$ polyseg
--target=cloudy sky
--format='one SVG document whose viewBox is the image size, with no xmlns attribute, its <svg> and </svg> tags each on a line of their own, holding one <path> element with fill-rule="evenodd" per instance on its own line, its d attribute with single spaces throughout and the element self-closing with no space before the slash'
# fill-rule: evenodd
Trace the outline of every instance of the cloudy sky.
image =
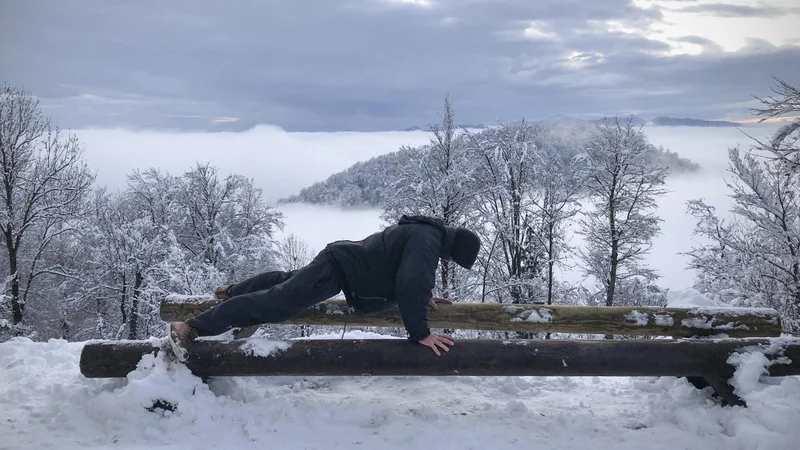
<svg viewBox="0 0 800 450">
<path fill-rule="evenodd" d="M 274 124 L 290 131 L 373 130 L 398 129 L 435 122 L 444 94 L 450 93 L 460 123 L 491 123 L 540 118 L 557 113 L 577 115 L 638 114 L 647 117 L 662 115 L 716 119 L 748 119 L 753 95 L 767 95 L 774 75 L 800 85 L 800 4 L 795 0 L 752 1 L 656 0 L 357 0 L 118 1 L 4 0 L 0 8 L 0 79 L 38 94 L 47 113 L 64 127 L 114 127 L 213 130 L 244 129 L 260 123 Z"/>
</svg>

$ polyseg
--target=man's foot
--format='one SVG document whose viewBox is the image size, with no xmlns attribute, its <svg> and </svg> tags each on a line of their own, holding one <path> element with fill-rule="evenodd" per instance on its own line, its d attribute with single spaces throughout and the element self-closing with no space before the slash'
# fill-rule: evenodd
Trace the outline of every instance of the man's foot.
<svg viewBox="0 0 800 450">
<path fill-rule="evenodd" d="M 222 300 L 226 300 L 231 297 L 230 296 L 229 291 L 230 285 L 223 285 L 215 288 L 214 297 L 216 299 Z"/>
<path fill-rule="evenodd" d="M 185 322 L 171 322 L 167 324 L 167 338 L 168 338 L 174 354 L 180 362 L 185 362 L 188 357 L 188 349 L 194 339 L 198 337 L 197 331 Z"/>
</svg>

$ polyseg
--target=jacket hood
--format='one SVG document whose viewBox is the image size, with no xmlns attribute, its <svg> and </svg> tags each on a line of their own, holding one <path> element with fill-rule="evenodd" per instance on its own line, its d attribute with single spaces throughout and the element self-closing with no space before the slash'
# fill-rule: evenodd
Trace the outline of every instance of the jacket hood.
<svg viewBox="0 0 800 450">
<path fill-rule="evenodd" d="M 456 228 L 454 227 L 444 225 L 444 222 L 440 219 L 433 217 L 418 215 L 409 216 L 407 215 L 403 215 L 398 222 L 398 225 L 411 224 L 425 224 L 433 226 L 439 229 L 442 233 L 442 246 L 440 256 L 442 259 L 451 260 L 451 252 L 456 233 Z"/>
</svg>

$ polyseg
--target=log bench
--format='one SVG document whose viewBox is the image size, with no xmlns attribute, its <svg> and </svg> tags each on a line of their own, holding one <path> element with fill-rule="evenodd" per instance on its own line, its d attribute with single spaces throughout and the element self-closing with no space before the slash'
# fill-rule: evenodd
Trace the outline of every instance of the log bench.
<svg viewBox="0 0 800 450">
<path fill-rule="evenodd" d="M 453 304 L 439 304 L 439 311 L 429 311 L 429 325 L 434 328 L 613 335 L 654 336 L 658 339 L 458 339 L 456 345 L 439 357 L 407 339 L 306 339 L 277 341 L 240 335 L 232 340 L 199 339 L 190 347 L 187 368 L 200 377 L 235 376 L 635 376 L 668 376 L 685 377 L 698 388 L 711 387 L 720 402 L 729 405 L 745 405 L 728 382 L 736 369 L 728 360 L 734 353 L 754 351 L 761 352 L 775 362 L 767 370 L 769 376 L 800 375 L 800 339 L 780 337 L 782 328 L 779 315 L 774 309 L 693 307 L 681 308 L 494 304 L 457 302 Z M 152 341 L 94 341 L 86 344 L 82 351 L 80 365 L 82 374 L 90 378 L 123 377 L 133 370 L 144 355 L 162 350 Z M 328 300 L 283 323 L 297 325 L 403 327 L 397 308 L 376 314 L 366 315 L 355 312 L 342 300 Z M 165 321 L 186 320 L 212 307 L 220 301 L 205 297 L 171 296 L 161 301 L 160 316 Z"/>
</svg>

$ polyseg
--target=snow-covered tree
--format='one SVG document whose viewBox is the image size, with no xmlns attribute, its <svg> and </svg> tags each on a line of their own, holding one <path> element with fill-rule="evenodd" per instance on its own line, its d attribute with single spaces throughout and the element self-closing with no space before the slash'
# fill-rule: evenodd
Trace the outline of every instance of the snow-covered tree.
<svg viewBox="0 0 800 450">
<path fill-rule="evenodd" d="M 382 218 L 393 223 L 403 215 L 425 215 L 440 218 L 448 226 L 470 226 L 467 219 L 475 199 L 475 186 L 473 174 L 476 166 L 469 156 L 467 138 L 456 129 L 451 101 L 446 96 L 441 125 L 434 125 L 429 128 L 433 136 L 429 145 L 414 148 L 406 147 L 400 149 L 409 163 L 401 168 L 393 183 L 394 189 L 383 212 Z M 455 265 L 445 261 L 440 264 L 438 285 L 442 296 L 448 297 L 454 294 L 454 279 L 459 271 Z"/>
<path fill-rule="evenodd" d="M 584 160 L 576 156 L 578 151 L 584 143 L 585 137 L 576 126 L 565 130 L 558 126 L 548 129 L 543 129 L 537 142 L 537 148 L 534 154 L 537 171 L 534 187 L 538 194 L 533 199 L 533 205 L 542 219 L 542 230 L 537 236 L 545 252 L 547 264 L 547 304 L 552 304 L 555 296 L 556 281 L 554 271 L 555 267 L 561 265 L 571 249 L 566 240 L 566 228 L 578 212 L 580 206 L 578 199 L 585 189 L 585 179 Z"/>
<path fill-rule="evenodd" d="M 80 292 L 77 310 L 94 310 L 98 327 L 83 326 L 83 333 L 112 337 L 139 338 L 159 330 L 158 302 L 168 293 L 199 294 L 208 293 L 216 285 L 247 277 L 259 271 L 275 268 L 274 229 L 282 226 L 279 215 L 262 200 L 260 191 L 244 178 L 233 175 L 221 181 L 217 178 L 215 169 L 207 165 L 200 165 L 179 178 L 155 169 L 131 172 L 126 190 L 114 194 L 98 191 L 92 220 L 83 225 L 83 247 L 91 250 L 80 255 L 87 262 L 83 272 L 86 283 L 76 288 Z"/>
<path fill-rule="evenodd" d="M 248 277 L 273 265 L 274 255 L 273 233 L 283 227 L 282 214 L 263 200 L 261 190 L 255 187 L 252 181 L 239 175 L 230 175 L 222 179 L 214 167 L 207 164 L 198 164 L 178 180 L 177 202 L 182 220 L 174 224 L 179 242 L 190 255 L 192 260 L 215 267 L 232 280 Z"/>
<path fill-rule="evenodd" d="M 781 312 L 785 330 L 791 333 L 800 333 L 800 169 L 800 149 L 797 144 L 800 137 L 800 120 L 795 119 L 780 128 L 769 142 L 755 141 L 750 152 L 742 154 L 738 148 L 729 149 L 729 171 L 733 177 L 727 181 L 733 203 L 730 219 L 725 219 L 717 215 L 714 207 L 701 200 L 689 201 L 688 210 L 698 221 L 694 232 L 706 242 L 689 251 L 690 267 L 699 271 L 695 287 L 719 301 L 736 306 L 757 306 L 774 308 Z M 800 111 L 800 92 L 782 80 L 778 80 L 778 87 L 772 91 L 779 96 L 760 99 L 763 106 L 754 110 L 763 120 Z"/>
<path fill-rule="evenodd" d="M 152 324 L 158 319 L 158 302 L 168 293 L 169 281 L 173 276 L 173 271 L 183 265 L 179 256 L 176 264 L 172 264 L 180 250 L 173 234 L 166 226 L 153 224 L 152 218 L 139 208 L 130 192 L 109 194 L 100 189 L 94 200 L 94 221 L 85 231 L 83 239 L 87 247 L 89 269 L 86 274 L 85 297 L 96 309 L 96 314 L 104 323 L 105 329 L 103 333 L 115 338 L 137 339 L 148 336 L 152 330 Z"/>
<path fill-rule="evenodd" d="M 739 306 L 760 306 L 776 308 L 785 316 L 785 328 L 792 333 L 800 332 L 800 173 L 787 167 L 784 161 L 761 158 L 759 154 L 741 154 L 738 148 L 729 149 L 730 169 L 733 179 L 727 183 L 732 192 L 733 206 L 731 211 L 733 218 L 729 221 L 719 218 L 712 207 L 699 200 L 689 202 L 689 212 L 698 220 L 695 232 L 706 240 L 707 244 L 695 247 L 689 252 L 691 268 L 701 271 L 696 288 L 726 302 Z"/>
<path fill-rule="evenodd" d="M 9 277 L 7 299 L 10 304 L 12 323 L 16 326 L 23 321 L 34 283 L 43 275 L 58 275 L 60 269 L 46 265 L 46 254 L 55 241 L 72 232 L 75 219 L 83 214 L 90 188 L 95 178 L 82 160 L 83 153 L 76 135 L 65 136 L 58 128 L 54 129 L 40 111 L 38 100 L 26 92 L 9 86 L 4 86 L 0 99 L 0 183 L 0 231 L 3 235 L 7 258 L 4 262 Z"/>
<path fill-rule="evenodd" d="M 637 276 L 649 282 L 658 278 L 655 271 L 642 265 L 641 260 L 650 250 L 653 239 L 659 231 L 659 219 L 654 212 L 658 197 L 666 192 L 664 187 L 667 170 L 652 163 L 655 148 L 649 144 L 644 133 L 635 129 L 632 119 L 622 120 L 615 118 L 598 125 L 586 146 L 587 178 L 587 190 L 594 208 L 584 213 L 579 233 L 585 237 L 586 245 L 581 254 L 586 274 L 594 277 L 603 290 L 605 306 L 615 306 L 615 291 L 618 283 Z"/>
<path fill-rule="evenodd" d="M 789 115 L 795 115 L 794 119 L 782 126 L 769 142 L 759 142 L 760 149 L 766 153 L 770 153 L 785 166 L 787 171 L 800 171 L 800 116 L 800 91 L 783 80 L 776 79 L 778 85 L 772 88 L 772 92 L 778 97 L 772 96 L 762 98 L 755 97 L 762 102 L 763 107 L 753 110 L 757 114 L 762 116 L 760 122 L 773 118 Z"/>
<path fill-rule="evenodd" d="M 481 257 L 484 275 L 482 299 L 490 292 L 496 300 L 511 299 L 511 303 L 527 303 L 543 298 L 542 274 L 547 261 L 546 249 L 541 240 L 543 225 L 542 216 L 538 214 L 536 204 L 539 194 L 536 189 L 536 154 L 538 149 L 534 141 L 536 127 L 523 123 L 522 125 L 508 126 L 487 130 L 472 138 L 474 158 L 480 163 L 480 170 L 476 172 L 476 179 L 481 187 L 476 208 L 484 225 L 483 230 L 485 244 Z"/>
</svg>

